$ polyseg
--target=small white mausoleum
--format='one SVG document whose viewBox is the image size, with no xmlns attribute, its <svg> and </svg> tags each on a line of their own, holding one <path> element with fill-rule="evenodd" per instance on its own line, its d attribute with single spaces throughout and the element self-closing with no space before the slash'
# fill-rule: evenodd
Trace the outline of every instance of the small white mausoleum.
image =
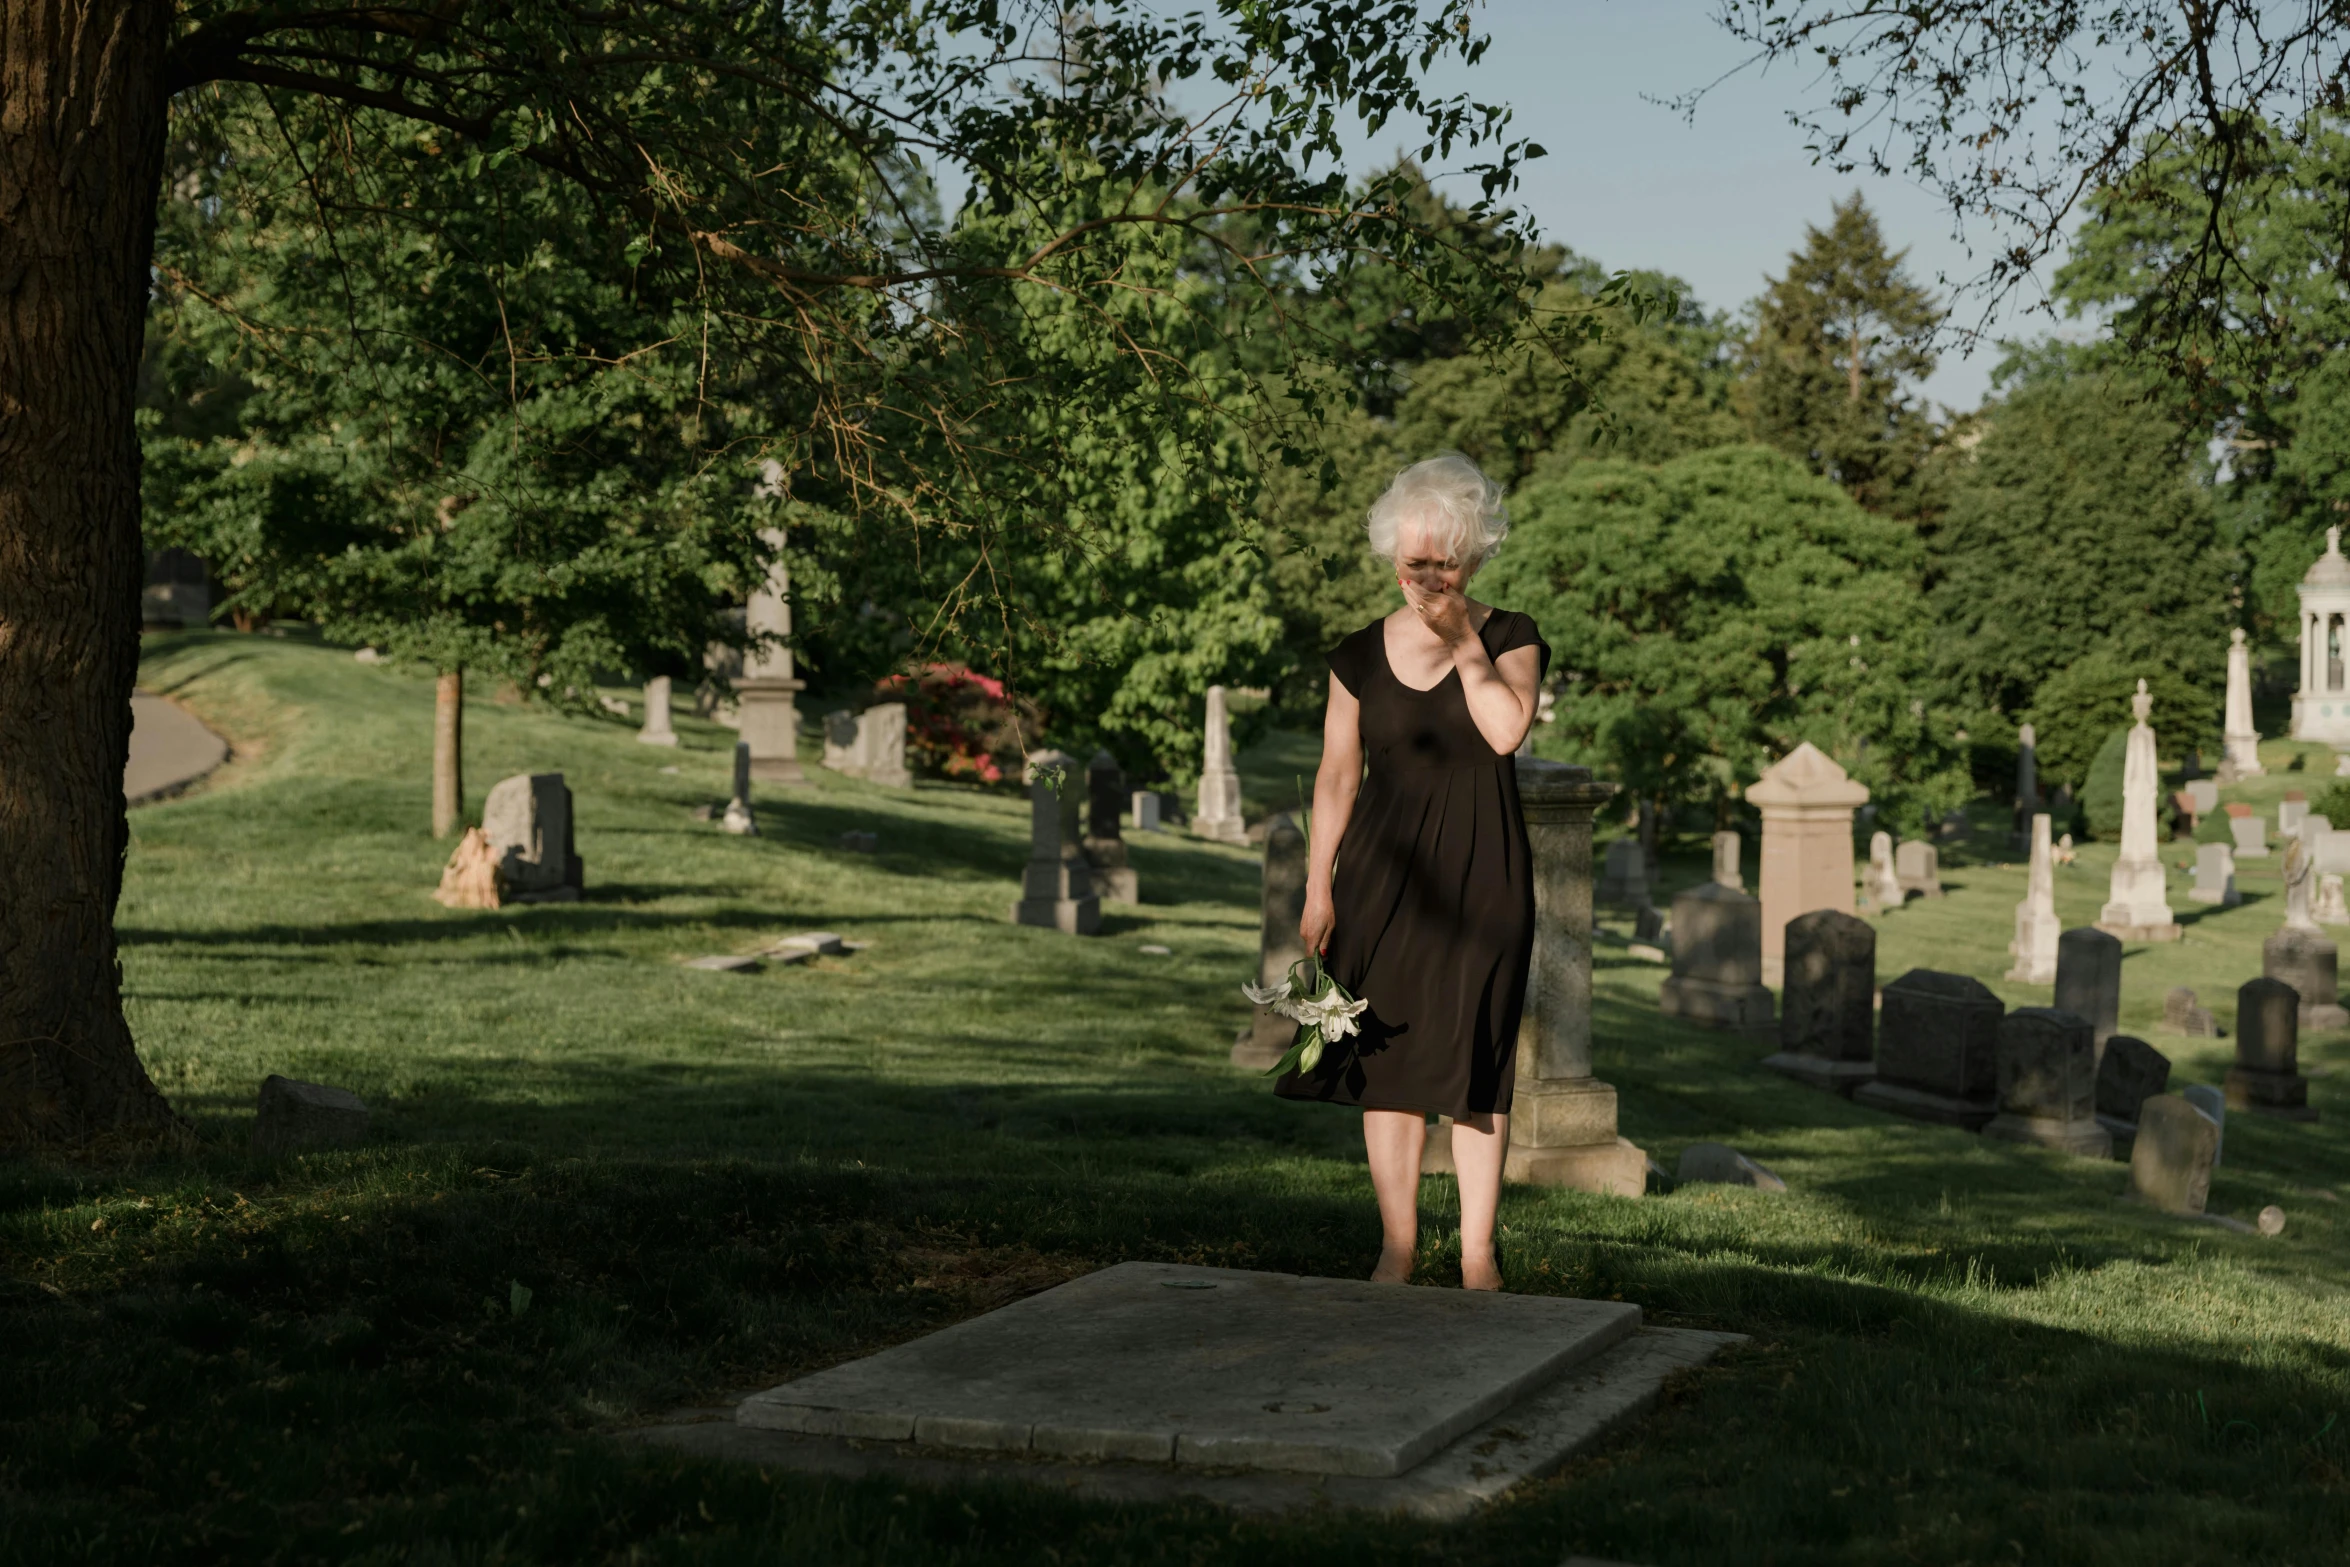
<svg viewBox="0 0 2350 1567">
<path fill-rule="evenodd" d="M 2345 658 L 2350 651 L 2350 562 L 2340 551 L 2341 527 L 2327 529 L 2327 550 L 2308 570 L 2298 588 L 2300 608 L 2300 680 L 2292 705 L 2291 736 L 2295 739 L 2350 746 L 2350 671 L 2346 671 Z"/>
</svg>

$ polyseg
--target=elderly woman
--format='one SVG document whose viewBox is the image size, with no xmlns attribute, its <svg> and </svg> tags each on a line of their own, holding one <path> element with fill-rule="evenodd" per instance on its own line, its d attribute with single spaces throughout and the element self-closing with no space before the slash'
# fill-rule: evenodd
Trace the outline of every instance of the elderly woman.
<svg viewBox="0 0 2350 1567">
<path fill-rule="evenodd" d="M 1404 469 L 1369 512 L 1370 548 L 1393 563 L 1406 607 L 1346 637 L 1333 652 L 1302 934 L 1335 979 L 1367 1004 L 1355 1050 L 1332 1049 L 1313 1073 L 1288 1073 L 1275 1086 L 1282 1096 L 1359 1106 L 1384 1235 L 1374 1281 L 1403 1282 L 1412 1272 L 1426 1115 L 1450 1115 L 1460 1200 L 1463 1286 L 1500 1288 L 1493 1236 L 1534 921 L 1530 857 L 1512 760 L 1532 721 L 1549 650 L 1529 617 L 1468 599 L 1465 588 L 1508 531 L 1499 489 L 1465 457 L 1447 453 Z"/>
</svg>

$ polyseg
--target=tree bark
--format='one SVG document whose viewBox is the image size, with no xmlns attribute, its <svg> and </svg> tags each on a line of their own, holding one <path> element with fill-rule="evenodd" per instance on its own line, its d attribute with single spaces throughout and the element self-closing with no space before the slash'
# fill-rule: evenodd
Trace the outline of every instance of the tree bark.
<svg viewBox="0 0 2350 1567">
<path fill-rule="evenodd" d="M 122 1012 L 114 921 L 128 834 L 122 785 L 139 648 L 140 452 L 132 423 L 167 112 L 163 70 L 173 17 L 169 0 L 0 0 L 0 1147 L 150 1140 L 181 1127 L 140 1064 Z"/>
<path fill-rule="evenodd" d="M 462 760 L 463 669 L 439 673 L 436 685 L 435 731 L 433 769 L 432 835 L 443 840 L 461 828 L 463 815 Z"/>
</svg>

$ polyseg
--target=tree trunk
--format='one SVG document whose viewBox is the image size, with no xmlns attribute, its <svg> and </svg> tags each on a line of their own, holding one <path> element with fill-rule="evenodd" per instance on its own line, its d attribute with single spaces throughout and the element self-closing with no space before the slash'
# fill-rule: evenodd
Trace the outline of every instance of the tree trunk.
<svg viewBox="0 0 2350 1567">
<path fill-rule="evenodd" d="M 435 839 L 445 839 L 461 828 L 463 813 L 462 762 L 463 669 L 439 673 L 436 685 L 435 733 L 433 767 L 432 831 Z"/>
<path fill-rule="evenodd" d="M 164 67 L 173 9 L 165 0 L 0 0 L 0 1147 L 141 1140 L 176 1134 L 180 1124 L 146 1075 L 123 1017 L 114 926 L 127 838 L 123 782 L 139 648 L 140 454 L 132 423 L 166 120 Z"/>
</svg>

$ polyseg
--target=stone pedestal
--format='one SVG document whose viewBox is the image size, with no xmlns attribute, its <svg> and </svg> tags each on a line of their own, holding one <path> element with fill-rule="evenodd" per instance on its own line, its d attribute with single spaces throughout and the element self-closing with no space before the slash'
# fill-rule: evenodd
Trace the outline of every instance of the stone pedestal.
<svg viewBox="0 0 2350 1567">
<path fill-rule="evenodd" d="M 2086 1157 L 2110 1158 L 2113 1139 L 2095 1116 L 2096 1050 L 2089 1023 L 2074 1013 L 2054 1008 L 2020 1008 L 2001 1019 L 1997 1047 L 1998 1114 L 1982 1128 L 1984 1137 L 2053 1147 Z"/>
<path fill-rule="evenodd" d="M 2014 934 L 2008 949 L 2016 961 L 2004 977 L 2011 981 L 2039 984 L 2051 983 L 2055 979 L 2059 950 L 2060 934 L 2053 898 L 2053 853 L 2050 816 L 2042 812 L 2030 818 L 2031 847 L 2026 897 L 2016 905 Z"/>
<path fill-rule="evenodd" d="M 1777 986 L 1783 977 L 1786 926 L 1793 918 L 1818 908 L 1853 913 L 1852 813 L 1868 800 L 1868 791 L 1807 741 L 1774 766 L 1745 793 L 1764 818 L 1758 878 L 1762 918 L 1762 985 Z"/>
<path fill-rule="evenodd" d="M 1130 863 L 1120 827 L 1125 801 L 1124 776 L 1115 759 L 1105 750 L 1098 750 L 1087 770 L 1087 817 L 1082 848 L 1100 896 L 1106 900 L 1130 905 L 1139 903 L 1138 875 Z"/>
<path fill-rule="evenodd" d="M 1198 787 L 1198 805 L 1190 829 L 1194 835 L 1233 844 L 1246 843 L 1240 780 L 1233 765 L 1226 689 L 1219 685 L 1209 687 L 1206 696 L 1206 722 L 1203 764 Z"/>
<path fill-rule="evenodd" d="M 772 782 L 798 785 L 807 781 L 799 761 L 797 696 L 805 684 L 796 677 L 789 639 L 792 630 L 788 571 L 782 556 L 785 535 L 778 529 L 761 531 L 771 553 L 766 585 L 750 595 L 745 612 L 746 631 L 756 640 L 744 656 L 742 676 L 734 681 L 736 722 L 741 740 L 751 746 L 753 777 Z"/>
<path fill-rule="evenodd" d="M 643 688 L 645 716 L 637 738 L 641 743 L 675 748 L 679 741 L 673 727 L 672 708 L 672 678 L 665 675 L 646 680 Z"/>
<path fill-rule="evenodd" d="M 2108 900 L 2095 925 L 2118 939 L 2155 942 L 2178 940 L 2181 931 L 2169 906 L 2160 848 L 2158 816 L 2160 777 L 2155 736 L 2148 723 L 2152 700 L 2142 678 L 2131 701 L 2135 722 L 2128 734 L 2125 757 L 2123 816 L 2120 852 L 2111 875 Z"/>
<path fill-rule="evenodd" d="M 2005 1005 L 1981 983 L 1967 976 L 1920 969 L 1910 971 L 1883 988 L 1878 1034 L 1877 1077 L 1854 1091 L 1856 1103 L 1921 1120 L 1979 1130 L 1998 1113 L 1997 1043 Z"/>
<path fill-rule="evenodd" d="M 1058 751 L 1043 751 L 1031 756 L 1029 778 L 1032 836 L 1031 853 L 1023 874 L 1022 897 L 1012 905 L 1008 917 L 1013 923 L 1052 929 L 1075 935 L 1095 935 L 1100 925 L 1100 904 L 1080 849 L 1079 788 L 1073 776 L 1073 759 Z M 1059 768 L 1060 790 L 1039 773 Z"/>
<path fill-rule="evenodd" d="M 2236 1061 L 2224 1080 L 2226 1105 L 2295 1120 L 2317 1120 L 2317 1112 L 2307 1105 L 2307 1079 L 2298 1073 L 2297 1052 L 2300 1004 L 2292 986 L 2276 978 L 2266 977 L 2248 982 L 2238 990 Z"/>
<path fill-rule="evenodd" d="M 1904 840 L 1896 846 L 1894 856 L 1895 874 L 1902 892 L 1928 898 L 1940 898 L 1944 894 L 1939 878 L 1939 853 L 1937 845 L 1921 840 Z"/>
<path fill-rule="evenodd" d="M 1309 856 L 1309 840 L 1286 812 L 1272 819 L 1266 832 L 1261 900 L 1260 951 L 1256 983 L 1268 987 L 1287 975 L 1294 964 L 1307 956 L 1300 926 L 1304 910 Z M 1233 1063 L 1261 1072 L 1270 1069 L 1295 1041 L 1298 1024 L 1267 1007 L 1259 1006 L 1231 1051 Z"/>
<path fill-rule="evenodd" d="M 1816 910 L 1789 923 L 1777 1053 L 1766 1058 L 1762 1065 L 1813 1086 L 1848 1096 L 1876 1075 L 1873 1057 L 1876 931 L 1867 921 L 1835 910 Z"/>
<path fill-rule="evenodd" d="M 1646 1189 L 1647 1154 L 1617 1134 L 1616 1090 L 1593 1077 L 1591 1057 L 1592 813 L 1616 792 L 1616 785 L 1594 781 L 1586 768 L 1520 757 L 1515 765 L 1532 854 L 1537 930 L 1516 1051 L 1516 1081 L 1504 1175 L 1509 1180 L 1635 1197 Z"/>
<path fill-rule="evenodd" d="M 2265 775 L 2257 753 L 2259 736 L 2253 725 L 2252 697 L 2248 650 L 2244 631 L 2237 627 L 2231 631 L 2231 643 L 2227 656 L 2223 724 L 2223 740 L 2226 759 L 2236 779 L 2254 778 Z"/>
<path fill-rule="evenodd" d="M 1664 1014 L 1707 1026 L 1760 1034 L 1774 1031 L 1773 994 L 1761 984 L 1761 905 L 1759 900 L 1710 881 L 1676 895 L 1672 906 L 1673 970 L 1660 989 L 1660 1008 Z"/>
</svg>

